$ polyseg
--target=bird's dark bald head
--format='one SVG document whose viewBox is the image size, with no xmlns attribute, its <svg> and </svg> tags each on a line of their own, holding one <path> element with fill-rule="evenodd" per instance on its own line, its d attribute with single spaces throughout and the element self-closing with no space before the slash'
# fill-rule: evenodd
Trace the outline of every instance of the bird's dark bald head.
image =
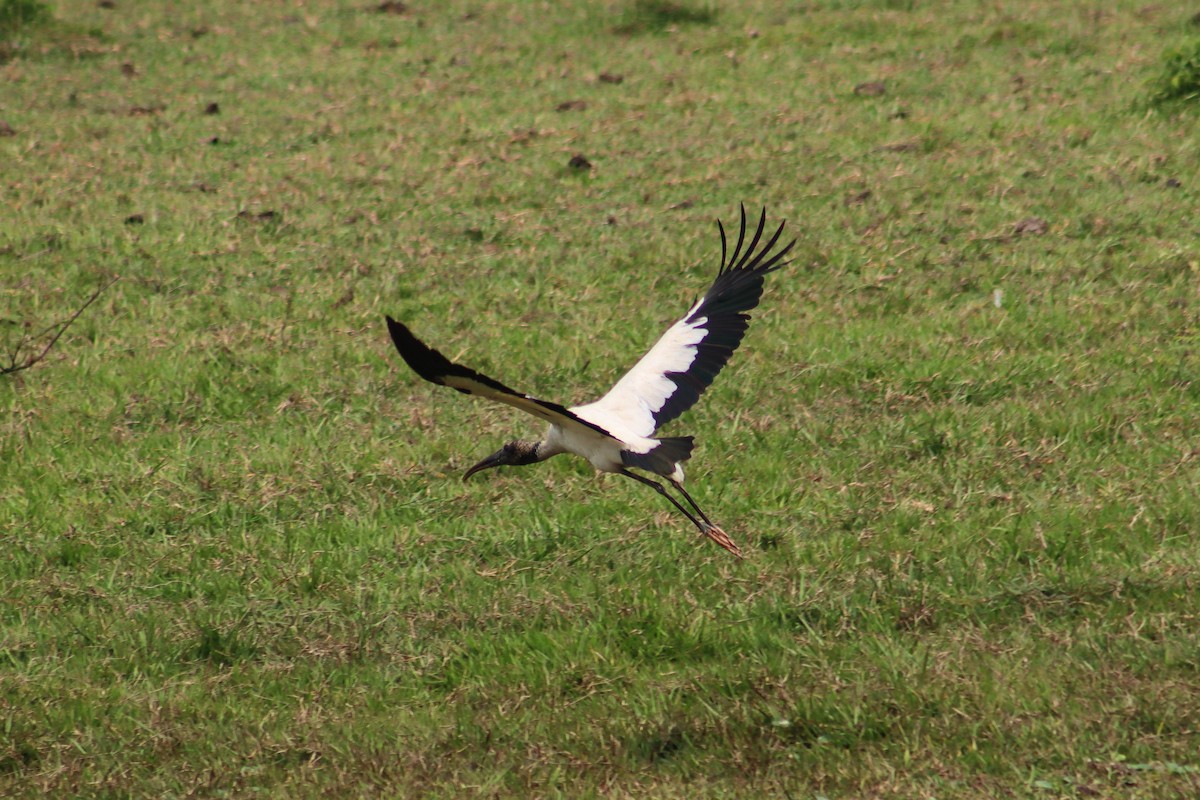
<svg viewBox="0 0 1200 800">
<path fill-rule="evenodd" d="M 504 466 L 518 466 L 531 464 L 542 460 L 539 456 L 539 450 L 540 442 L 534 442 L 522 440 L 515 440 L 506 444 L 499 450 L 482 460 L 467 471 L 464 476 L 464 481 L 475 473 L 486 469 Z"/>
</svg>

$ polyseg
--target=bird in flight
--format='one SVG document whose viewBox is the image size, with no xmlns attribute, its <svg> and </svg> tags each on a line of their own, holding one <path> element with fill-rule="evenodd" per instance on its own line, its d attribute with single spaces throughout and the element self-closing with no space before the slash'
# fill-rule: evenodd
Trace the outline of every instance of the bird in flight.
<svg viewBox="0 0 1200 800">
<path fill-rule="evenodd" d="M 710 288 L 604 396 L 592 403 L 569 408 L 520 393 L 491 378 L 452 361 L 417 339 L 407 327 L 389 316 L 385 317 L 393 343 L 406 363 L 424 380 L 515 407 L 550 424 L 546 434 L 538 441 L 513 440 L 469 469 L 463 479 L 488 468 L 534 464 L 566 452 L 581 456 L 601 471 L 626 476 L 655 489 L 681 511 L 704 535 L 741 559 L 742 551 L 721 528 L 713 523 L 684 488 L 682 463 L 690 458 L 694 443 L 693 436 L 656 437 L 654 432 L 692 407 L 728 361 L 744 337 L 750 319 L 747 313 L 759 304 L 766 274 L 780 268 L 796 240 L 772 253 L 784 229 L 783 223 L 760 249 L 767 218 L 764 208 L 756 229 L 746 248 L 746 211 L 742 205 L 740 230 L 731 256 L 724 228 L 718 219 L 722 251 L 719 273 Z M 669 493 L 662 483 L 639 472 L 661 477 L 685 499 L 691 510 Z"/>
</svg>

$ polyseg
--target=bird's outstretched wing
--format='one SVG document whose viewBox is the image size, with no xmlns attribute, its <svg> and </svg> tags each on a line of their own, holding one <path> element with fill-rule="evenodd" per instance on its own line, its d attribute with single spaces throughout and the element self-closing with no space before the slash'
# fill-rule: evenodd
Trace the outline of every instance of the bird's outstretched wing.
<svg viewBox="0 0 1200 800">
<path fill-rule="evenodd" d="M 581 425 L 612 439 L 611 434 L 599 426 L 581 419 L 563 406 L 534 398 L 511 389 L 500 382 L 451 361 L 439 352 L 417 339 L 405 325 L 387 316 L 386 320 L 393 343 L 405 362 L 421 377 L 435 384 L 447 386 L 463 393 L 479 396 L 517 408 L 550 423 L 562 426 Z"/>
<path fill-rule="evenodd" d="M 747 229 L 745 209 L 742 205 L 740 232 L 732 254 L 727 260 L 727 242 L 723 225 L 718 221 L 722 247 L 722 259 L 717 278 L 704 296 L 681 319 L 668 329 L 651 349 L 600 400 L 574 410 L 585 413 L 594 411 L 620 419 L 629 432 L 650 437 L 655 430 L 686 412 L 713 381 L 742 341 L 750 319 L 747 313 L 758 305 L 763 289 L 765 275 L 788 263 L 782 260 L 795 244 L 795 240 L 772 254 L 784 228 L 783 222 L 764 247 L 758 248 L 766 223 L 765 207 L 753 237 L 743 253 Z"/>
</svg>

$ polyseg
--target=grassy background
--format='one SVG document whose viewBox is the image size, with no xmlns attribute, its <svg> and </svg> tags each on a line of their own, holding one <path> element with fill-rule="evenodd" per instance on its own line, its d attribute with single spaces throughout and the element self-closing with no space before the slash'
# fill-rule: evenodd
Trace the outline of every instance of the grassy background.
<svg viewBox="0 0 1200 800">
<path fill-rule="evenodd" d="M 373 3 L 116 3 L 57 2 L 51 24 L 10 34 L 0 78 L 0 276 L 0 335 L 6 351 L 74 310 L 110 276 L 120 276 L 35 368 L 0 379 L 0 793 L 6 796 L 855 797 L 1194 797 L 1200 789 L 1200 465 L 1198 133 L 1194 109 L 1145 110 L 1164 52 L 1200 36 L 1187 4 L 1033 2 L 423 3 L 389 14 Z M 713 218 L 734 219 L 739 201 L 789 220 L 798 258 L 772 280 L 744 348 L 698 407 L 666 432 L 699 436 L 690 491 L 748 552 L 742 563 L 703 540 L 653 492 L 564 458 L 462 484 L 460 471 L 507 439 L 540 432 L 540 424 L 418 381 L 391 351 L 381 315 L 391 312 L 450 355 L 543 398 L 583 403 L 611 383 L 711 280 L 719 252 Z"/>
</svg>

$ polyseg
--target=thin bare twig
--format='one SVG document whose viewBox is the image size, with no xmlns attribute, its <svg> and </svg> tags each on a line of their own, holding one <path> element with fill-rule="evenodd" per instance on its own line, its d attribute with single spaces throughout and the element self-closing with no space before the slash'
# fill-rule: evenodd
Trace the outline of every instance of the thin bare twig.
<svg viewBox="0 0 1200 800">
<path fill-rule="evenodd" d="M 23 334 L 16 348 L 9 356 L 10 365 L 0 368 L 0 375 L 6 375 L 28 369 L 45 359 L 58 340 L 73 323 L 100 295 L 117 281 L 120 276 L 115 276 L 110 280 L 101 286 L 67 319 L 51 325 L 33 337 Z M 39 353 L 32 353 L 22 362 L 18 362 L 18 356 L 24 348 L 26 341 L 31 342 L 47 334 L 56 328 L 58 328 L 51 339 Z"/>
</svg>

